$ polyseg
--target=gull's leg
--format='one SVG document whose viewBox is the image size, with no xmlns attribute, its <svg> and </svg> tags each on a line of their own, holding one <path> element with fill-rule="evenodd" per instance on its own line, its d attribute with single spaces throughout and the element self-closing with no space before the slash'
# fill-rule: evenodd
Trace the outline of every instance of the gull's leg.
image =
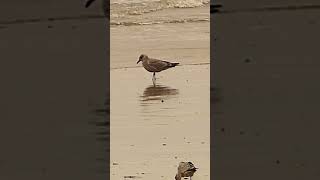
<svg viewBox="0 0 320 180">
<path fill-rule="evenodd" d="M 152 82 L 153 80 L 153 85 L 155 86 L 156 79 L 155 76 L 155 71 L 153 74 Z"/>
<path fill-rule="evenodd" d="M 152 80 L 155 81 L 156 80 L 155 73 L 154 71 Z"/>
</svg>

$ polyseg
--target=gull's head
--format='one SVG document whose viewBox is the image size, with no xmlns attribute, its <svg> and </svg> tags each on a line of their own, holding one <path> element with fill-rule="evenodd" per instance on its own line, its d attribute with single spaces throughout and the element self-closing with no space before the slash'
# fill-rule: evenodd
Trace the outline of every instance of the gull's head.
<svg viewBox="0 0 320 180">
<path fill-rule="evenodd" d="M 137 64 L 141 61 L 146 60 L 144 59 L 148 59 L 148 56 L 144 54 L 142 54 L 141 56 L 140 54 L 139 61 L 138 59 Z"/>
</svg>

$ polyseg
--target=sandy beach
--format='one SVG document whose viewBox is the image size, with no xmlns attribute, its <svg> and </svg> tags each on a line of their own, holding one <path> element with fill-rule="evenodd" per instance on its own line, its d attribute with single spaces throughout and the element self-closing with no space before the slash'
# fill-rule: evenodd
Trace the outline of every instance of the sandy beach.
<svg viewBox="0 0 320 180">
<path fill-rule="evenodd" d="M 110 78 L 111 88 L 110 94 L 111 120 L 110 124 L 111 152 L 111 179 L 174 179 L 180 161 L 192 161 L 199 170 L 194 174 L 193 179 L 210 180 L 210 174 L 210 51 L 210 25 L 210 21 L 197 22 L 159 23 L 152 24 L 152 20 L 151 24 L 122 26 L 111 26 L 111 63 Z M 140 18 L 132 17 L 124 22 L 140 21 L 137 22 L 149 22 L 155 17 L 158 22 L 171 16 L 183 19 L 199 16 L 209 19 L 209 6 L 185 9 L 167 9 L 144 15 Z M 141 64 L 136 64 L 140 54 L 146 54 L 150 57 L 167 60 L 173 62 L 180 62 L 179 66 L 155 74 L 157 78 L 155 88 L 152 82 L 152 73 L 146 71 Z"/>
</svg>

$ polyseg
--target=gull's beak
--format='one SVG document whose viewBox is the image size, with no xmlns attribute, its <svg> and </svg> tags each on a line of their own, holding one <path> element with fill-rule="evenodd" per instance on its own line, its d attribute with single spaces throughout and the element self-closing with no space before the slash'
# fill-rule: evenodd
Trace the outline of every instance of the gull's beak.
<svg viewBox="0 0 320 180">
<path fill-rule="evenodd" d="M 137 62 L 137 64 L 141 61 L 140 58 Z"/>
</svg>

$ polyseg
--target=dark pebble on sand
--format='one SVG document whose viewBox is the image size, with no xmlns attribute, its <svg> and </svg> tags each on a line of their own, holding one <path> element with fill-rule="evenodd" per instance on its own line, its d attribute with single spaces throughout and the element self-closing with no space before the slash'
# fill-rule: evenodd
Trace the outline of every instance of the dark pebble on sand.
<svg viewBox="0 0 320 180">
<path fill-rule="evenodd" d="M 162 104 L 164 101 L 165 100 L 161 100 Z"/>
<path fill-rule="evenodd" d="M 113 165 L 120 165 L 118 163 L 114 162 Z"/>
<path fill-rule="evenodd" d="M 138 176 L 124 176 L 124 178 L 136 178 Z"/>
<path fill-rule="evenodd" d="M 164 143 L 161 145 L 166 146 L 166 144 Z"/>
</svg>

